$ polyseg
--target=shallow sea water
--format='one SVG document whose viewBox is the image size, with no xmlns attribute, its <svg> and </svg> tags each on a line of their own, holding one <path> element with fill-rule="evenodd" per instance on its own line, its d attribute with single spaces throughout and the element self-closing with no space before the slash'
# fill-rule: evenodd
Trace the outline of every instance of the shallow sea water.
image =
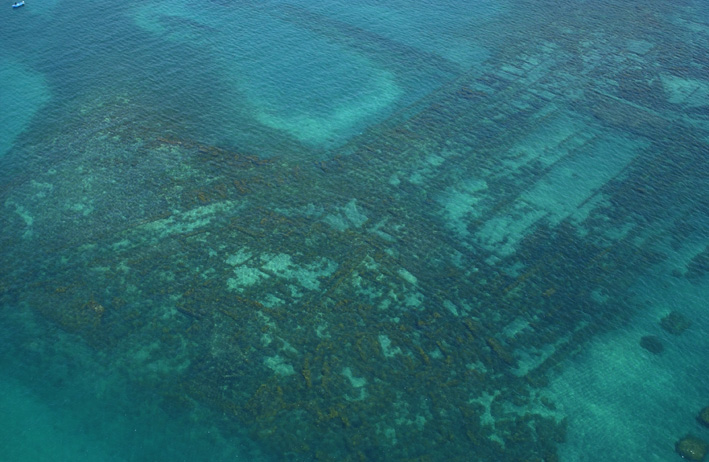
<svg viewBox="0 0 709 462">
<path fill-rule="evenodd" d="M 549 1 L 408 2 L 336 1 L 194 2 L 149 0 L 141 3 L 29 0 L 24 8 L 0 10 L 0 261 L 0 459 L 11 461 L 348 461 L 580 461 L 681 461 L 674 446 L 687 434 L 709 443 L 709 430 L 695 418 L 708 403 L 709 321 L 709 14 L 704 2 Z"/>
</svg>

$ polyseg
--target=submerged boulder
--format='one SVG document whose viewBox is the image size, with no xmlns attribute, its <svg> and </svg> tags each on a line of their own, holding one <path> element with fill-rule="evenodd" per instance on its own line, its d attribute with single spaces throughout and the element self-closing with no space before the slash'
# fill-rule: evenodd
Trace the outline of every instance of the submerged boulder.
<svg viewBox="0 0 709 462">
<path fill-rule="evenodd" d="M 664 347 L 662 343 L 659 338 L 653 335 L 643 336 L 640 340 L 640 346 L 654 354 L 660 354 L 664 351 Z"/>
<path fill-rule="evenodd" d="M 675 448 L 676 452 L 682 457 L 688 460 L 697 461 L 702 461 L 706 455 L 709 447 L 705 441 L 691 435 L 687 435 L 676 443 Z"/>
<path fill-rule="evenodd" d="M 697 415 L 697 420 L 703 425 L 707 427 L 709 427 L 709 405 L 701 410 L 698 416 Z"/>
<path fill-rule="evenodd" d="M 684 316 L 680 313 L 676 311 L 672 311 L 666 316 L 661 319 L 660 324 L 663 329 L 668 332 L 675 335 L 680 335 L 691 325 L 691 321 Z"/>
</svg>

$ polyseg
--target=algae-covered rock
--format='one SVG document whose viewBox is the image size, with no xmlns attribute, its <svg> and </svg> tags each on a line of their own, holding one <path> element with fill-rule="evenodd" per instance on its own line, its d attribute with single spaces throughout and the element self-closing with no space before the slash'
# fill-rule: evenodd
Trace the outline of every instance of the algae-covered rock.
<svg viewBox="0 0 709 462">
<path fill-rule="evenodd" d="M 697 420 L 703 425 L 707 427 L 709 427 L 709 405 L 701 410 L 698 416 L 697 415 Z"/>
<path fill-rule="evenodd" d="M 702 461 L 706 455 L 709 447 L 705 441 L 691 435 L 687 435 L 676 443 L 675 448 L 676 452 L 682 457 L 688 460 L 697 461 Z"/>
<path fill-rule="evenodd" d="M 691 321 L 684 316 L 680 313 L 676 311 L 672 311 L 666 316 L 661 319 L 660 324 L 663 329 L 668 332 L 675 335 L 680 335 L 691 325 Z"/>
<path fill-rule="evenodd" d="M 660 354 L 664 351 L 664 347 L 662 343 L 658 337 L 652 335 L 643 336 L 640 340 L 640 346 L 654 354 Z"/>
</svg>

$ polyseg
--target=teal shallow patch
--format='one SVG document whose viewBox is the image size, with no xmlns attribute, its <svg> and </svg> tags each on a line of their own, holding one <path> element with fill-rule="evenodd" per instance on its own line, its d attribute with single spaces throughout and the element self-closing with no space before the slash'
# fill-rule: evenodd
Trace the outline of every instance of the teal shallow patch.
<svg viewBox="0 0 709 462">
<path fill-rule="evenodd" d="M 32 118 L 40 108 L 50 100 L 50 93 L 44 78 L 40 73 L 30 71 L 17 62 L 9 59 L 0 59 L 0 82 L 15 82 L 15 85 L 0 85 L 0 128 L 0 157 L 4 156 L 11 149 L 13 144 L 22 131 L 26 129 Z"/>
</svg>

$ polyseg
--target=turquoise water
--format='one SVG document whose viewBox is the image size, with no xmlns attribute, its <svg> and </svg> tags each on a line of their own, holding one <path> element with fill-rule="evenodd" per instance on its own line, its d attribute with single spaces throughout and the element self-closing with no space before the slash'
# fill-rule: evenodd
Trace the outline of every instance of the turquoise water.
<svg viewBox="0 0 709 462">
<path fill-rule="evenodd" d="M 695 418 L 708 405 L 709 300 L 709 15 L 703 2 L 541 1 L 418 2 L 249 1 L 107 3 L 29 0 L 25 8 L 0 10 L 0 339 L 0 459 L 11 461 L 406 461 L 681 461 L 675 446 L 687 434 L 709 443 L 709 430 Z"/>
</svg>

